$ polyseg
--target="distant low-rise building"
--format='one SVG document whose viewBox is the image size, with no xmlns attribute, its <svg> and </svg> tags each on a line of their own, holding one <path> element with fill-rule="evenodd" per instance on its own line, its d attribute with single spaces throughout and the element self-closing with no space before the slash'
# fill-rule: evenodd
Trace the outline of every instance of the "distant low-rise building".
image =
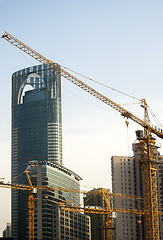
<svg viewBox="0 0 163 240">
<path fill-rule="evenodd" d="M 3 231 L 3 238 L 7 238 L 11 237 L 11 223 L 7 223 L 6 227 Z"/>
</svg>

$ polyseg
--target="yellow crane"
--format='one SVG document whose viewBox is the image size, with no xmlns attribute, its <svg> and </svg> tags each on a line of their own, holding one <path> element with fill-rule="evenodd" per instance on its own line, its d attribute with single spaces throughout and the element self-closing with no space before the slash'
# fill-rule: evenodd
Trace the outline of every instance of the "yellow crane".
<svg viewBox="0 0 163 240">
<path fill-rule="evenodd" d="M 113 224 L 112 219 L 108 213 L 106 216 L 105 224 L 106 222 L 105 226 L 106 224 L 105 229 L 106 227 L 106 240 L 110 240 L 108 239 L 112 240 L 113 238 L 113 233 L 112 228 L 113 230 Z M 101 192 L 107 207 L 107 210 L 110 211 L 111 211 L 110 203 L 109 203 L 107 198 L 106 197 L 105 193 L 103 189 L 101 189 L 100 192 Z"/>
<path fill-rule="evenodd" d="M 89 206 L 81 207 L 81 205 L 77 206 L 78 207 L 68 205 L 66 201 L 66 203 L 62 202 L 58 203 L 60 208 L 65 211 L 80 212 L 86 214 L 95 214 L 104 215 L 105 227 L 104 226 L 105 231 L 104 232 L 104 236 L 105 240 L 113 240 L 113 216 L 114 216 L 116 212 L 125 213 L 135 214 L 141 216 L 145 214 L 146 213 L 142 210 L 130 209 L 115 208 L 111 208 L 110 203 L 106 196 L 109 195 L 110 198 L 113 194 L 115 198 L 116 197 L 120 197 L 120 195 L 115 193 L 107 193 L 109 192 L 103 189 L 101 189 L 97 192 L 87 192 L 87 194 L 91 194 L 92 195 L 91 198 L 96 195 L 100 195 L 102 196 L 106 206 L 107 207 L 103 208 L 99 206 Z M 141 200 L 143 199 L 138 198 L 135 196 L 134 195 L 131 199 L 131 196 L 123 195 L 121 195 L 121 197 L 126 198 L 126 197 L 131 200 L 132 199 L 133 200 L 137 199 Z"/>
<path fill-rule="evenodd" d="M 34 187 L 33 187 L 32 183 L 28 174 L 28 171 L 27 170 L 23 171 L 26 173 L 30 189 L 32 190 L 28 191 L 28 230 L 29 240 L 34 240 L 34 196 L 33 194 L 37 192 L 37 189 Z"/>
<path fill-rule="evenodd" d="M 33 186 L 29 176 L 27 170 L 23 171 L 26 173 L 27 178 L 29 185 L 29 186 L 17 184 L 5 183 L 2 181 L 0 181 L 0 187 L 3 188 L 9 188 L 13 189 L 22 190 L 28 191 L 28 239 L 30 240 L 34 240 L 34 196 L 33 194 L 37 192 L 37 189 Z"/>
<path fill-rule="evenodd" d="M 150 124 L 150 120 L 148 114 L 147 103 L 145 99 L 142 99 L 141 101 L 144 107 L 144 121 L 108 98 L 88 85 L 71 74 L 62 67 L 56 63 L 46 58 L 10 34 L 6 32 L 2 35 L 2 39 L 3 38 L 38 61 L 43 64 L 82 89 L 114 109 L 120 113 L 124 118 L 130 119 L 137 123 L 144 128 L 144 134 L 137 139 L 140 141 L 141 151 L 141 163 L 143 176 L 144 204 L 145 209 L 148 214 L 145 214 L 145 224 L 146 240 L 160 240 L 159 233 L 159 227 L 158 208 L 157 185 L 157 168 L 156 149 L 156 145 L 155 140 L 151 133 L 153 133 L 160 138 L 163 139 L 163 129 L 156 129 Z"/>
<path fill-rule="evenodd" d="M 92 208 L 91 207 L 83 208 L 79 206 L 76 207 L 72 206 L 67 206 L 67 204 L 63 202 L 59 204 L 61 204 L 63 210 L 70 211 L 89 213 L 98 214 L 102 214 L 106 216 L 106 240 L 111 240 L 113 239 L 112 228 L 112 218 L 110 214 L 114 212 L 131 213 L 142 215 L 145 213 L 143 210 L 129 209 L 112 209 L 106 197 L 107 194 L 111 197 L 123 198 L 133 200 L 139 200 L 143 201 L 141 197 L 125 195 L 116 193 L 105 192 L 105 190 L 101 189 L 97 194 L 101 194 L 104 198 L 106 205 L 106 209 L 102 209 L 102 208 L 98 209 Z M 34 240 L 34 208 L 35 210 L 34 201 L 34 196 L 37 192 L 37 190 L 52 191 L 56 191 L 82 193 L 93 194 L 85 190 L 78 190 L 59 187 L 43 186 L 34 186 L 31 181 L 27 170 L 26 170 L 22 173 L 25 173 L 27 177 L 28 183 L 29 185 L 14 184 L 10 183 L 5 183 L 4 181 L 0 181 L 0 188 L 8 188 L 28 191 L 28 240 Z"/>
</svg>

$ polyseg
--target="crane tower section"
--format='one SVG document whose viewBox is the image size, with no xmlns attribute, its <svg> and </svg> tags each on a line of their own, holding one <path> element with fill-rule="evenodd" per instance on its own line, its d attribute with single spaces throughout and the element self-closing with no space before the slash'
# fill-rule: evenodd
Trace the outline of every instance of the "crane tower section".
<svg viewBox="0 0 163 240">
<path fill-rule="evenodd" d="M 120 113 L 124 117 L 132 120 L 140 125 L 144 128 L 144 138 L 139 140 L 142 146 L 142 159 L 141 161 L 142 165 L 142 169 L 144 177 L 144 191 L 145 195 L 144 201 L 144 205 L 146 208 L 146 216 L 145 220 L 146 230 L 146 240 L 159 240 L 159 228 L 158 213 L 157 190 L 157 175 L 155 151 L 155 141 L 152 136 L 152 133 L 156 134 L 159 138 L 163 139 L 163 131 L 159 129 L 156 129 L 150 125 L 146 101 L 142 99 L 142 103 L 144 104 L 145 113 L 145 117 L 143 121 L 135 115 L 123 108 L 118 104 L 114 102 L 105 96 L 74 76 L 65 70 L 65 69 L 54 62 L 46 58 L 17 39 L 10 34 L 5 32 L 2 38 L 3 38 L 18 48 L 45 65 L 50 69 L 54 70 L 54 71 L 82 89 L 98 99 L 114 109 Z"/>
</svg>

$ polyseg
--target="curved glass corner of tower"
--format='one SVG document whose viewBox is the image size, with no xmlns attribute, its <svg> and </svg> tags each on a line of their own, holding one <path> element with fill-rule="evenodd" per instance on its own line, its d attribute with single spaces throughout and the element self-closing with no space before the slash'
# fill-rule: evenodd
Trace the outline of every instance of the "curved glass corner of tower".
<svg viewBox="0 0 163 240">
<path fill-rule="evenodd" d="M 62 123 L 61 100 L 61 77 L 55 71 L 50 69 L 43 65 L 36 66 L 30 67 L 15 72 L 12 76 L 12 174 L 11 178 L 14 179 L 13 183 L 18 184 L 26 184 L 26 177 L 22 175 L 18 178 L 15 178 L 25 170 L 27 162 L 35 160 L 40 161 L 46 160 L 62 165 Z M 25 207 L 27 210 L 26 201 L 24 201 L 25 195 L 20 191 L 12 190 L 12 233 L 15 239 L 25 239 L 24 232 L 26 232 L 26 217 L 27 219 Z M 21 228 L 21 232 L 17 230 Z"/>
</svg>

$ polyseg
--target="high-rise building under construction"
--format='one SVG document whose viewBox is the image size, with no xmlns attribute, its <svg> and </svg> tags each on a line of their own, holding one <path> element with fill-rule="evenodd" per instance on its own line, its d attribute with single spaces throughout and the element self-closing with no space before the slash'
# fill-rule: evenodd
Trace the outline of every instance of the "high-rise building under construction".
<svg viewBox="0 0 163 240">
<path fill-rule="evenodd" d="M 109 215 L 104 214 L 100 214 L 94 213 L 95 214 L 90 213 L 86 213 L 87 215 L 91 217 L 91 239 L 99 240 L 108 239 L 113 239 L 114 219 L 113 213 L 107 214 Z M 84 195 L 84 206 L 87 208 L 107 209 L 109 205 L 109 208 L 112 208 L 112 198 L 110 195 L 110 191 L 109 189 L 99 188 L 94 188 L 94 189 L 88 192 Z M 105 194 L 105 198 L 104 196 Z"/>
<path fill-rule="evenodd" d="M 116 193 L 133 196 L 137 196 L 143 199 L 143 179 L 140 160 L 140 153 L 141 155 L 140 147 L 140 143 L 133 143 L 133 156 L 112 156 L 111 160 L 112 170 L 112 191 Z M 115 240 L 142 240 L 146 239 L 145 231 L 145 227 L 144 214 L 137 215 L 133 213 L 124 213 L 118 212 L 117 217 L 115 221 Z M 133 200 L 126 198 L 114 198 L 114 208 L 125 209 L 135 209 L 139 210 L 144 208 L 142 199 L 140 200 L 137 199 Z M 162 211 L 163 205 L 163 191 L 162 187 L 163 179 L 163 161 L 162 163 L 163 155 L 162 157 L 157 150 L 157 155 L 158 167 L 157 171 L 158 181 L 157 185 L 158 193 L 158 203 L 159 211 Z M 159 221 L 160 239 L 163 239 L 163 218 L 160 214 Z"/>
<path fill-rule="evenodd" d="M 61 77 L 54 71 L 43 65 L 39 65 L 23 69 L 14 73 L 12 77 L 12 179 L 13 179 L 12 183 L 19 184 L 26 184 L 26 177 L 23 175 L 17 178 L 26 168 L 27 163 L 34 160 L 41 161 L 46 160 L 51 161 L 62 166 L 62 125 L 61 102 Z M 15 239 L 25 239 L 27 228 L 27 206 L 26 195 L 24 191 L 12 190 L 12 234 Z"/>
</svg>

